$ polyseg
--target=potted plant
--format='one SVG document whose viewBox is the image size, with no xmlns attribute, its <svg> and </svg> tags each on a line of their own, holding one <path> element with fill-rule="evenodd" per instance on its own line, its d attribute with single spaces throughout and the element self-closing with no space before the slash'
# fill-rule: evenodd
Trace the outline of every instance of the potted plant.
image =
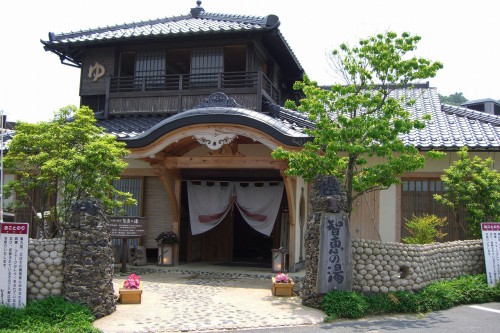
<svg viewBox="0 0 500 333">
<path fill-rule="evenodd" d="M 293 294 L 294 283 L 292 278 L 291 278 L 287 275 L 283 273 L 279 273 L 274 277 L 272 277 L 272 291 L 273 295 L 278 296 L 292 296 Z"/>
<path fill-rule="evenodd" d="M 123 304 L 141 304 L 142 287 L 140 279 L 141 277 L 132 272 L 128 277 L 123 283 L 123 287 L 119 289 L 119 301 Z"/>
<path fill-rule="evenodd" d="M 158 244 L 158 265 L 165 266 L 171 266 L 173 263 L 173 245 L 179 242 L 178 236 L 172 231 L 166 231 L 159 234 L 155 239 Z"/>
</svg>

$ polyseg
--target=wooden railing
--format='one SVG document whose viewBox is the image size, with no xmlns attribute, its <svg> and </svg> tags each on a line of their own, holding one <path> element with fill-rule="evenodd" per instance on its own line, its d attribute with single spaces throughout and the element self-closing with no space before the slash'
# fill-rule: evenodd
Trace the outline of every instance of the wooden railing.
<svg viewBox="0 0 500 333">
<path fill-rule="evenodd" d="M 184 74 L 176 75 L 148 76 L 136 77 L 138 76 L 119 77 L 114 77 L 110 79 L 109 93 L 127 93 L 142 92 L 165 91 L 176 91 L 202 89 L 227 89 L 250 88 L 259 88 L 277 103 L 280 96 L 278 88 L 274 86 L 270 79 L 261 72 L 225 72 L 221 73 Z"/>
</svg>

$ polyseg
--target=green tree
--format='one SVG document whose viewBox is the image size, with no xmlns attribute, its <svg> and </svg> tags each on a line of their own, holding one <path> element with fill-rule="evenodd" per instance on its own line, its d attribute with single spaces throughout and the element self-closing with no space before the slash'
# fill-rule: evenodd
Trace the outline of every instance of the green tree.
<svg viewBox="0 0 500 333">
<path fill-rule="evenodd" d="M 462 92 L 457 92 L 448 96 L 439 95 L 441 102 L 445 104 L 458 106 L 468 101 L 465 97 L 464 97 Z"/>
<path fill-rule="evenodd" d="M 463 147 L 457 154 L 459 159 L 452 164 L 449 168 L 445 170 L 441 178 L 446 187 L 446 192 L 442 195 L 434 195 L 435 200 L 439 203 L 444 204 L 452 208 L 458 217 L 458 209 L 465 208 L 466 212 L 466 227 L 459 221 L 458 221 L 467 232 L 469 238 L 481 238 L 481 232 L 480 223 L 485 222 L 493 222 L 500 221 L 500 174 L 496 170 L 491 168 L 493 162 L 490 157 L 484 160 L 477 156 L 469 158 L 467 147 Z"/>
<path fill-rule="evenodd" d="M 348 196 L 346 209 L 350 215 L 353 200 L 364 193 L 388 187 L 399 182 L 399 178 L 402 173 L 423 167 L 425 159 L 414 146 L 406 145 L 400 138 L 400 134 L 408 134 L 414 129 L 422 129 L 425 125 L 424 119 L 414 119 L 405 107 L 412 105 L 415 101 L 406 96 L 396 96 L 390 95 L 395 88 L 408 86 L 412 82 L 435 76 L 436 72 L 443 67 L 441 63 L 415 57 L 408 57 L 407 53 L 415 50 L 420 37 L 404 33 L 399 36 L 393 31 L 360 40 L 358 46 L 352 47 L 342 43 L 339 50 L 333 50 L 331 57 L 333 66 L 347 84 L 334 84 L 329 91 L 322 88 L 305 76 L 302 82 L 296 82 L 293 88 L 303 91 L 305 97 L 297 107 L 293 102 L 287 102 L 286 107 L 295 108 L 308 115 L 309 119 L 315 123 L 315 128 L 306 131 L 314 139 L 306 143 L 301 151 L 288 151 L 280 147 L 273 152 L 273 158 L 288 160 L 287 174 L 303 176 L 308 182 L 317 174 L 334 175 L 343 181 Z"/>
<path fill-rule="evenodd" d="M 43 226 L 49 220 L 53 227 L 53 233 L 44 235 L 49 238 L 60 234 L 62 225 L 71 217 L 71 208 L 77 200 L 87 197 L 100 199 L 108 213 L 114 208 L 134 204 L 131 194 L 118 191 L 111 183 L 118 178 L 127 165 L 122 159 L 127 153 L 124 143 L 117 142 L 114 136 L 104 133 L 102 128 L 98 127 L 92 111 L 87 106 L 77 109 L 73 105 L 59 109 L 52 121 L 33 124 L 21 122 L 16 125 L 16 133 L 8 147 L 8 152 L 4 160 L 4 167 L 7 171 L 16 175 L 16 179 L 5 186 L 6 195 L 15 194 L 14 209 L 21 207 L 27 203 L 32 204 L 37 202 L 42 212 L 38 214 Z M 40 197 L 36 198 L 34 193 L 39 193 Z"/>
</svg>

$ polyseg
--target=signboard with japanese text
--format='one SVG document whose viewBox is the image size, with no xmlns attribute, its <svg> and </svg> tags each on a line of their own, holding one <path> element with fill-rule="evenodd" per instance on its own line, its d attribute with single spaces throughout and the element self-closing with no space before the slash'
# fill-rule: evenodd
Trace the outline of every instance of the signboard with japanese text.
<svg viewBox="0 0 500 333">
<path fill-rule="evenodd" d="M 29 227 L 28 223 L 0 223 L 0 304 L 18 308 L 26 306 L 27 282 L 28 246 L 28 231 Z"/>
<path fill-rule="evenodd" d="M 500 282 L 500 223 L 489 222 L 487 223 L 481 223 L 482 236 L 483 242 L 483 247 L 486 271 L 488 284 L 491 286 L 493 286 Z"/>
<path fill-rule="evenodd" d="M 345 213 L 325 213 L 321 215 L 319 254 L 317 282 L 316 287 L 318 293 L 326 293 L 331 290 L 342 290 L 347 291 L 352 289 L 352 271 L 351 258 L 352 248 L 349 230 L 349 223 Z"/>
<path fill-rule="evenodd" d="M 145 236 L 147 232 L 147 217 L 118 216 L 108 216 L 107 219 L 111 229 L 111 238 L 137 238 Z"/>
</svg>

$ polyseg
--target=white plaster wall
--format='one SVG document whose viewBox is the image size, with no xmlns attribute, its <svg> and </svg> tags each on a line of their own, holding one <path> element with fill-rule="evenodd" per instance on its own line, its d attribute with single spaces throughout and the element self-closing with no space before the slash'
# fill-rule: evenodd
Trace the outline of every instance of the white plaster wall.
<svg viewBox="0 0 500 333">
<path fill-rule="evenodd" d="M 443 170 L 448 168 L 458 159 L 457 152 L 446 152 L 446 156 L 441 159 L 432 159 L 426 156 L 426 162 L 425 167 L 421 169 L 415 172 L 443 172 Z M 469 151 L 469 157 L 478 156 L 482 159 L 491 158 L 494 162 L 493 166 L 496 170 L 500 170 L 500 153 L 496 152 L 481 152 Z"/>
<path fill-rule="evenodd" d="M 396 242 L 397 215 L 397 188 L 395 184 L 388 189 L 380 192 L 379 227 L 379 231 L 381 238 L 382 242 Z"/>
</svg>

